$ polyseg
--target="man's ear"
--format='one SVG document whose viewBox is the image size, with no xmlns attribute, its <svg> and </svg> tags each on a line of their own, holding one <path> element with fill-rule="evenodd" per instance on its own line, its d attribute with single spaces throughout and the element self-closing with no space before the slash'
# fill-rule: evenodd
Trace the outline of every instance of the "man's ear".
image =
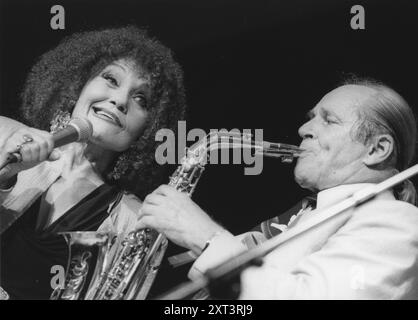
<svg viewBox="0 0 418 320">
<path fill-rule="evenodd" d="M 382 163 L 390 157 L 393 151 L 394 147 L 394 140 L 392 136 L 388 134 L 382 134 L 374 137 L 373 142 L 369 144 L 368 148 L 368 152 L 364 159 L 363 158 L 363 163 L 368 166 L 373 166 Z"/>
</svg>

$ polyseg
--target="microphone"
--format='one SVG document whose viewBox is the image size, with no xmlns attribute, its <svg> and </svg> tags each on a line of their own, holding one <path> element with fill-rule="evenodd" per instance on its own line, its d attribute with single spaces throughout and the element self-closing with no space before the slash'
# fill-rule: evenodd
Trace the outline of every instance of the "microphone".
<svg viewBox="0 0 418 320">
<path fill-rule="evenodd" d="M 93 131 L 91 123 L 87 119 L 75 118 L 68 123 L 67 127 L 53 134 L 52 138 L 54 142 L 54 148 L 55 148 L 74 142 L 81 142 L 88 141 L 92 135 L 92 131 Z M 20 156 L 18 152 L 9 155 L 5 163 L 1 166 L 0 170 L 9 164 L 19 162 Z"/>
</svg>

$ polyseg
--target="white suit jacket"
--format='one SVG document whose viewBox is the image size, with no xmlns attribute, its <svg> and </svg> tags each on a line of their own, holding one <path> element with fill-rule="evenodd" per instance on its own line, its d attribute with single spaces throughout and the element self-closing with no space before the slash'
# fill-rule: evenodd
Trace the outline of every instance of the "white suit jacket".
<svg viewBox="0 0 418 320">
<path fill-rule="evenodd" d="M 263 267 L 247 269 L 241 276 L 242 286 L 241 299 L 418 299 L 418 208 L 405 202 L 395 200 L 392 192 L 386 191 L 372 200 L 352 210 L 340 218 L 334 219 L 311 232 L 288 242 L 265 257 Z M 213 239 L 210 245 L 196 261 L 188 275 L 193 279 L 209 268 L 229 259 L 238 253 L 247 249 L 242 240 L 248 239 L 249 233 L 234 237 L 226 232 Z M 302 212 L 288 227 L 293 229 L 316 214 L 321 214 L 321 210 L 346 198 L 354 192 L 364 188 L 368 184 L 356 184 L 339 186 L 318 193 L 317 210 Z"/>
</svg>

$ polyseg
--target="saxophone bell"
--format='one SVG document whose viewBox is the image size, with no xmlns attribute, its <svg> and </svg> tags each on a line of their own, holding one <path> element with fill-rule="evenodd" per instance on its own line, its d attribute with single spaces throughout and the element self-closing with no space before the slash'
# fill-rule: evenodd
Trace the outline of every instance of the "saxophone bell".
<svg viewBox="0 0 418 320">
<path fill-rule="evenodd" d="M 56 287 L 52 293 L 51 300 L 72 300 L 87 299 L 88 292 L 87 288 L 97 286 L 100 279 L 106 272 L 108 254 L 114 242 L 116 235 L 112 232 L 103 233 L 90 231 L 80 232 L 66 232 L 58 233 L 63 236 L 67 243 L 69 256 L 67 265 L 66 276 L 64 285 Z"/>
</svg>

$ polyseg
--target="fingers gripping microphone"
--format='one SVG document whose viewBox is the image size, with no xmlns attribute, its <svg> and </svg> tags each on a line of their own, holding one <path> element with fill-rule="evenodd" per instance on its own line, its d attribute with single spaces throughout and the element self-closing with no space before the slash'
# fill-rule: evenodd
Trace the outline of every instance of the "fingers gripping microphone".
<svg viewBox="0 0 418 320">
<path fill-rule="evenodd" d="M 53 134 L 52 138 L 54 142 L 54 148 L 55 148 L 74 142 L 81 142 L 88 141 L 92 135 L 92 125 L 87 119 L 75 118 L 68 123 L 67 127 Z M 19 162 L 19 154 L 13 153 L 8 156 L 6 163 L 2 165 L 0 169 L 11 163 Z"/>
</svg>

